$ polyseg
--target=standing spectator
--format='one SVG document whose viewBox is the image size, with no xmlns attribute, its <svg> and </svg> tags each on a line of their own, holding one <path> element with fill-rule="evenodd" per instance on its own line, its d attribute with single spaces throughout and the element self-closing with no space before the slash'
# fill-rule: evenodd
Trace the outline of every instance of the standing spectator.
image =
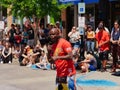
<svg viewBox="0 0 120 90">
<path fill-rule="evenodd" d="M 11 43 L 7 42 L 6 41 L 5 46 L 2 51 L 2 59 L 1 63 L 12 63 L 12 50 L 10 46 L 10 44 Z"/>
<path fill-rule="evenodd" d="M 112 51 L 113 61 L 112 72 L 115 72 L 118 64 L 118 55 L 120 58 L 119 51 L 119 46 L 118 42 L 120 37 L 120 27 L 118 21 L 115 21 L 114 23 L 114 27 L 112 29 L 111 36 L 111 40 L 110 40 L 112 44 Z"/>
<path fill-rule="evenodd" d="M 20 46 L 21 42 L 21 35 L 20 26 L 18 25 L 16 25 L 16 27 L 14 35 L 15 42 L 15 46 Z"/>
<path fill-rule="evenodd" d="M 11 47 L 14 47 L 15 39 L 14 38 L 14 34 L 16 30 L 15 29 L 15 25 L 13 24 L 11 24 L 11 28 L 8 32 L 9 36 L 9 41 L 11 45 Z"/>
<path fill-rule="evenodd" d="M 96 33 L 96 38 L 98 45 L 99 55 L 100 61 L 101 59 L 102 66 L 101 70 L 102 72 L 106 71 L 106 66 L 108 58 L 109 49 L 109 45 L 110 37 L 108 32 L 106 30 L 105 32 L 104 26 L 101 22 L 98 26 L 99 31 L 100 32 Z"/>
<path fill-rule="evenodd" d="M 29 36 L 28 35 L 28 40 L 27 44 L 32 47 L 34 46 L 34 31 L 30 24 L 29 24 L 27 28 L 27 32 Z"/>
<path fill-rule="evenodd" d="M 106 32 L 110 33 L 107 27 L 105 27 L 105 25 L 103 21 L 100 21 L 99 24 L 103 24 L 105 31 L 108 31 Z M 97 28 L 95 32 L 98 33 L 99 32 L 99 28 Z"/>
<path fill-rule="evenodd" d="M 3 33 L 3 39 L 5 40 L 9 40 L 8 37 L 8 29 L 9 31 L 7 24 L 8 23 L 5 23 L 5 27 Z"/>
<path fill-rule="evenodd" d="M 73 48 L 73 52 L 74 54 L 78 53 L 80 45 L 80 35 L 78 31 L 77 31 L 75 26 L 73 26 L 72 29 L 68 34 L 68 37 L 71 39 L 69 40 L 71 43 Z"/>
<path fill-rule="evenodd" d="M 42 48 L 44 46 L 46 42 L 46 38 L 44 30 L 46 30 L 44 28 L 44 24 L 41 23 L 40 26 L 38 33 L 39 40 L 41 44 Z"/>
<path fill-rule="evenodd" d="M 62 34 L 63 30 L 63 28 L 59 21 L 57 21 L 55 27 L 59 29 L 60 35 L 63 36 Z"/>
<path fill-rule="evenodd" d="M 27 33 L 27 28 L 25 26 L 21 36 L 22 38 L 21 45 L 22 43 L 22 48 L 24 48 L 27 44 L 29 36 L 28 31 Z"/>
<path fill-rule="evenodd" d="M 93 30 L 92 26 L 90 25 L 89 24 L 87 29 L 86 36 L 86 40 L 87 48 L 87 52 L 91 52 L 94 53 L 95 43 L 95 32 Z"/>
<path fill-rule="evenodd" d="M 70 82 L 67 82 L 67 77 L 69 77 L 74 80 L 72 80 L 73 86 L 72 88 L 75 88 L 72 90 L 76 90 L 75 81 L 75 76 L 76 72 L 72 58 L 73 58 L 72 55 L 73 57 L 72 53 L 72 49 L 71 44 L 67 41 L 65 39 L 61 38 L 59 30 L 56 28 L 54 28 L 50 30 L 49 34 L 51 39 L 54 43 L 52 46 L 53 53 L 52 57 L 51 57 L 54 62 L 55 62 L 57 74 L 56 79 L 57 90 L 63 90 L 61 89 L 66 90 L 68 90 L 68 85 L 69 87 L 68 83 Z"/>
<path fill-rule="evenodd" d="M 73 48 L 76 43 L 77 41 L 78 43 L 79 32 L 77 31 L 75 26 L 73 26 L 71 30 L 68 34 L 68 36 L 70 39 L 69 40 L 72 46 Z"/>
</svg>

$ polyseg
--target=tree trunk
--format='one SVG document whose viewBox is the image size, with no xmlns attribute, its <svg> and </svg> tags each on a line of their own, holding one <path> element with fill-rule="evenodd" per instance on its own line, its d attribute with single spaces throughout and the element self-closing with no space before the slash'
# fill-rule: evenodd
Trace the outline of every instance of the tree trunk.
<svg viewBox="0 0 120 90">
<path fill-rule="evenodd" d="M 34 18 L 33 28 L 34 30 L 34 41 L 35 45 L 38 44 L 40 44 L 38 36 L 39 24 L 39 19 L 35 17 Z"/>
</svg>

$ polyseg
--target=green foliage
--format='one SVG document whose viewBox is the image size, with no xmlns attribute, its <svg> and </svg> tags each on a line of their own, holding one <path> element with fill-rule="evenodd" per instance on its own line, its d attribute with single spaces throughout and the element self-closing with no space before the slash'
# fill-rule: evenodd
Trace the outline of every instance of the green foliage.
<svg viewBox="0 0 120 90">
<path fill-rule="evenodd" d="M 60 18 L 60 15 L 61 9 L 65 8 L 70 5 L 62 5 L 58 4 L 57 0 L 0 0 L 0 1 L 2 5 L 3 6 L 7 8 L 11 8 L 11 12 L 8 14 L 11 14 L 16 17 L 25 17 L 23 16 L 32 17 L 34 14 L 37 18 L 41 18 L 49 14 L 51 16 L 56 18 Z"/>
</svg>

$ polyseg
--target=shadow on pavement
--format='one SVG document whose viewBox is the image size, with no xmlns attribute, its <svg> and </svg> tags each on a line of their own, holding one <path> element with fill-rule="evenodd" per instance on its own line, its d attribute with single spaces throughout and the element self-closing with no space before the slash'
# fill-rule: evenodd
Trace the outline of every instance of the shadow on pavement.
<svg viewBox="0 0 120 90">
<path fill-rule="evenodd" d="M 112 75 L 116 76 L 120 76 L 120 71 L 118 71 L 112 74 Z"/>
</svg>

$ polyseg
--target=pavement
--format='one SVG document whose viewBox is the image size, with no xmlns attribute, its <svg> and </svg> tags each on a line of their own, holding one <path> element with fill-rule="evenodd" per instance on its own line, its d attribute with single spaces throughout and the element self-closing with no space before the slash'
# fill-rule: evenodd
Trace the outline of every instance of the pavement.
<svg viewBox="0 0 120 90">
<path fill-rule="evenodd" d="M 14 60 L 12 64 L 0 64 L 0 90 L 55 90 L 55 79 L 56 71 L 54 70 L 43 70 L 37 69 L 39 70 L 34 70 L 30 68 L 23 66 L 19 66 L 18 61 L 16 60 Z M 77 74 L 77 79 L 82 77 L 82 79 L 87 80 L 109 80 L 116 83 L 118 85 L 116 86 L 98 86 L 94 85 L 92 86 L 86 85 L 87 86 L 82 85 L 76 87 L 79 88 L 76 90 L 120 90 L 120 76 L 116 76 L 112 75 L 109 71 L 107 72 L 99 72 L 101 71 L 90 72 L 86 74 L 79 73 L 81 72 L 78 69 Z"/>
</svg>

